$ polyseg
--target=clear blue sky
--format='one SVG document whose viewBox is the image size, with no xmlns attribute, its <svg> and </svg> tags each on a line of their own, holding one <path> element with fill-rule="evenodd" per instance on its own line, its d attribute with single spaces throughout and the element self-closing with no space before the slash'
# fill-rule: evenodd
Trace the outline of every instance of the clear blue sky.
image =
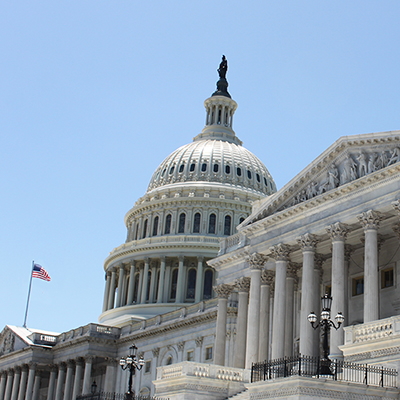
<svg viewBox="0 0 400 400">
<path fill-rule="evenodd" d="M 5 324 L 22 325 L 32 259 L 44 266 L 52 278 L 50 283 L 36 279 L 33 283 L 28 326 L 61 332 L 96 321 L 102 307 L 104 284 L 103 261 L 111 250 L 125 241 L 124 215 L 145 192 L 153 171 L 170 152 L 191 140 L 204 126 L 205 114 L 203 102 L 214 91 L 221 54 L 225 54 L 229 63 L 228 77 L 230 94 L 239 104 L 234 120 L 236 134 L 266 165 L 280 188 L 299 172 L 339 137 L 345 135 L 400 129 L 400 23 L 400 1 L 394 1 L 312 1 L 130 1 L 72 0 L 66 2 L 45 0 L 29 1 L 2 1 L 0 12 L 0 117 L 1 208 L 0 241 L 2 269 L 0 284 L 0 330 Z"/>
</svg>

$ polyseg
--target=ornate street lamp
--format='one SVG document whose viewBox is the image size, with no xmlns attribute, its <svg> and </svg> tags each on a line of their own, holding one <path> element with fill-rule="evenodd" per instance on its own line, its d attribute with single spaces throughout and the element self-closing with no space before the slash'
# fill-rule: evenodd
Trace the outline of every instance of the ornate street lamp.
<svg viewBox="0 0 400 400">
<path fill-rule="evenodd" d="M 316 329 L 320 326 L 322 327 L 323 345 L 323 357 L 321 361 L 320 372 L 321 375 L 332 375 L 330 368 L 331 361 L 328 356 L 329 356 L 329 351 L 328 338 L 331 327 L 333 327 L 337 331 L 341 325 L 344 321 L 344 315 L 339 311 L 335 318 L 337 325 L 330 319 L 331 306 L 332 302 L 332 297 L 326 293 L 321 299 L 322 303 L 321 320 L 317 323 L 318 318 L 316 314 L 312 311 L 308 316 L 308 320 L 313 328 Z"/>
<path fill-rule="evenodd" d="M 133 400 L 132 385 L 132 377 L 136 369 L 141 370 L 144 364 L 144 360 L 142 356 L 137 359 L 137 347 L 133 344 L 129 349 L 131 350 L 131 354 L 127 356 L 120 359 L 120 365 L 123 370 L 129 369 L 129 373 L 130 373 L 129 377 L 128 390 L 125 395 L 126 400 Z"/>
</svg>

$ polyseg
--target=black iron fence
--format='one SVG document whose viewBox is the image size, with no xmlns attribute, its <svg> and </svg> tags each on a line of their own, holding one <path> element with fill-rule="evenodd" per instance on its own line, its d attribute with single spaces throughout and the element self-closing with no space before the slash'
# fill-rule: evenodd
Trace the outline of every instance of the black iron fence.
<svg viewBox="0 0 400 400">
<path fill-rule="evenodd" d="M 124 400 L 126 399 L 125 394 L 116 393 L 108 392 L 96 392 L 98 393 L 81 395 L 76 397 L 76 400 Z M 132 400 L 168 400 L 170 399 L 156 397 L 144 396 L 140 395 L 132 396 Z"/>
<path fill-rule="evenodd" d="M 263 381 L 267 380 L 287 377 L 296 375 L 301 376 L 317 378 L 329 378 L 339 381 L 343 381 L 390 388 L 397 388 L 397 377 L 398 373 L 396 369 L 387 368 L 364 364 L 359 364 L 342 361 L 333 361 L 321 359 L 317 357 L 298 356 L 296 357 L 290 357 L 257 363 L 253 363 L 251 373 L 251 382 Z"/>
</svg>

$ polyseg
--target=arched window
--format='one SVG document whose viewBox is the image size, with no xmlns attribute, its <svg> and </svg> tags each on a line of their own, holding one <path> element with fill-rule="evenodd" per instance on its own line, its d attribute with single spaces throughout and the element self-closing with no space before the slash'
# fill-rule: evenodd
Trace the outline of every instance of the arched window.
<svg viewBox="0 0 400 400">
<path fill-rule="evenodd" d="M 158 232 L 158 226 L 159 218 L 160 217 L 156 216 L 153 223 L 153 234 L 151 235 L 156 236 Z"/>
<path fill-rule="evenodd" d="M 204 300 L 211 299 L 212 295 L 213 277 L 213 272 L 211 269 L 207 269 L 205 272 L 204 277 L 204 281 L 203 298 Z"/>
<path fill-rule="evenodd" d="M 231 235 L 231 216 L 227 215 L 226 217 L 225 215 L 224 230 L 224 235 Z"/>
<path fill-rule="evenodd" d="M 165 366 L 166 365 L 171 365 L 173 361 L 172 357 L 170 355 L 167 359 Z"/>
<path fill-rule="evenodd" d="M 150 293 L 151 284 L 151 280 L 152 272 L 150 271 L 148 271 L 148 277 L 146 297 L 146 301 L 149 301 Z"/>
<path fill-rule="evenodd" d="M 155 289 L 155 302 L 159 301 L 158 300 L 159 293 L 158 291 L 159 287 L 160 275 L 160 271 L 159 269 L 156 276 Z"/>
<path fill-rule="evenodd" d="M 237 176 L 241 176 L 242 175 L 242 171 L 240 167 L 237 167 L 237 171 L 235 172 L 237 172 Z"/>
<path fill-rule="evenodd" d="M 188 273 L 188 281 L 186 297 L 188 299 L 194 299 L 195 297 L 196 277 L 197 274 L 196 269 L 192 268 L 191 268 Z"/>
<path fill-rule="evenodd" d="M 214 173 L 218 173 L 219 167 L 219 165 L 218 164 L 214 164 L 213 167 L 213 171 Z"/>
<path fill-rule="evenodd" d="M 241 217 L 239 220 L 239 224 L 240 224 L 246 219 L 242 217 Z"/>
<path fill-rule="evenodd" d="M 209 222 L 208 233 L 211 234 L 215 234 L 216 228 L 216 215 L 214 214 L 210 214 L 209 218 Z"/>
<path fill-rule="evenodd" d="M 190 166 L 189 170 L 190 172 L 194 172 L 195 168 L 195 163 L 192 163 Z"/>
<path fill-rule="evenodd" d="M 127 305 L 128 295 L 128 290 L 125 290 L 125 297 L 123 305 Z M 125 287 L 128 288 L 129 288 L 130 277 L 129 276 L 126 278 L 126 282 L 124 283 L 126 283 Z"/>
<path fill-rule="evenodd" d="M 170 294 L 170 298 L 171 300 L 175 300 L 176 298 L 177 282 L 178 276 L 178 269 L 174 269 L 172 273 L 171 286 Z"/>
<path fill-rule="evenodd" d="M 250 170 L 247 170 L 247 175 L 248 179 L 252 179 L 252 174 Z"/>
<path fill-rule="evenodd" d="M 139 284 L 139 280 L 140 276 L 138 272 L 137 274 L 135 274 L 134 291 L 134 302 L 136 303 L 138 300 L 138 294 Z"/>
<path fill-rule="evenodd" d="M 260 182 L 260 176 L 257 172 L 256 175 L 257 182 Z"/>
<path fill-rule="evenodd" d="M 139 239 L 138 238 L 139 232 L 139 224 L 137 223 L 136 229 L 135 240 Z"/>
<path fill-rule="evenodd" d="M 147 229 L 148 221 L 147 218 L 144 223 L 143 231 L 142 236 L 142 238 L 145 238 L 147 233 Z"/>
<path fill-rule="evenodd" d="M 166 217 L 165 223 L 165 227 L 164 234 L 170 234 L 171 226 L 171 214 L 168 214 Z"/>
<path fill-rule="evenodd" d="M 230 167 L 231 166 L 227 165 L 225 167 L 225 172 L 226 174 L 230 174 Z"/>
<path fill-rule="evenodd" d="M 202 172 L 206 172 L 207 168 L 207 163 L 203 163 L 201 166 L 201 170 Z"/>
<path fill-rule="evenodd" d="M 200 213 L 196 213 L 194 216 L 193 231 L 193 233 L 199 233 L 200 231 L 200 225 L 201 217 Z"/>
<path fill-rule="evenodd" d="M 186 215 L 185 213 L 181 213 L 179 216 L 179 220 L 178 233 L 184 233 L 185 229 L 185 223 Z"/>
<path fill-rule="evenodd" d="M 184 164 L 181 164 L 179 168 L 179 173 L 182 173 L 184 170 Z"/>
<path fill-rule="evenodd" d="M 170 169 L 169 174 L 172 175 L 174 171 L 175 166 L 172 166 Z"/>
</svg>

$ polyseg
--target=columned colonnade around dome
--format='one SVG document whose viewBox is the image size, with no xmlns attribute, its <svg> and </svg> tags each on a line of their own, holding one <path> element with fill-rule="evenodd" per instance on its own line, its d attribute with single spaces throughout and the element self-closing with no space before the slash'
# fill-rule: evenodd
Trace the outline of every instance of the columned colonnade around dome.
<svg viewBox="0 0 400 400">
<path fill-rule="evenodd" d="M 109 268 L 106 275 L 106 280 L 103 305 L 103 312 L 114 308 L 137 304 L 198 302 L 209 299 L 213 296 L 212 288 L 214 281 L 214 270 L 206 265 L 203 256 L 191 257 L 180 256 L 176 257 L 145 258 L 139 261 L 134 259 L 129 262 L 120 263 Z"/>
</svg>

